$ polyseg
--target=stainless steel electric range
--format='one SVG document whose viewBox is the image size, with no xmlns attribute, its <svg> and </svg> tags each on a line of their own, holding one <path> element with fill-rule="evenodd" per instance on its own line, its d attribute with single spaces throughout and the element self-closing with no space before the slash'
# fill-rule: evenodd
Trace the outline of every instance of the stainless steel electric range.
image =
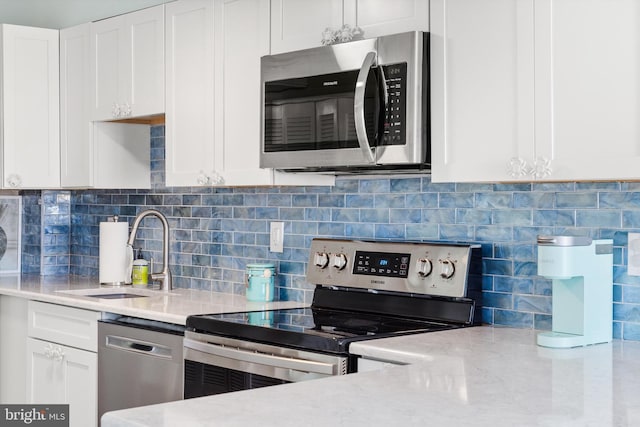
<svg viewBox="0 0 640 427">
<path fill-rule="evenodd" d="M 311 306 L 276 310 L 191 316 L 187 318 L 184 345 L 185 390 L 184 397 L 188 398 L 350 373 L 357 371 L 357 357 L 349 353 L 350 342 L 473 326 L 480 323 L 481 287 L 481 253 L 478 245 L 322 239 L 312 240 L 306 278 L 316 286 Z"/>
</svg>

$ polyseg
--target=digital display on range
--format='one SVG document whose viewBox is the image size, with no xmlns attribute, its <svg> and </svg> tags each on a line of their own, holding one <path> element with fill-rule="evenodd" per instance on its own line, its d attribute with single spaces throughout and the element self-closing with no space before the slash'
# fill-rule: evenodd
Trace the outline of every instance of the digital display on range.
<svg viewBox="0 0 640 427">
<path fill-rule="evenodd" d="M 392 277 L 404 278 L 408 278 L 408 268 L 410 261 L 410 254 L 356 251 L 353 272 L 354 275 L 366 275 Z"/>
</svg>

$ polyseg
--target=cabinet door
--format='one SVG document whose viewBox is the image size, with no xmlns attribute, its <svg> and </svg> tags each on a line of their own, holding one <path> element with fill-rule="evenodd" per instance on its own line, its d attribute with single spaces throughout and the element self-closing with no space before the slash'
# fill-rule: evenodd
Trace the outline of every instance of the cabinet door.
<svg viewBox="0 0 640 427">
<path fill-rule="evenodd" d="M 125 28 L 123 15 L 91 23 L 91 52 L 92 104 L 92 110 L 91 120 L 110 120 L 116 118 L 117 114 L 116 108 L 120 103 L 124 105 L 123 70 L 127 67 L 121 62 L 128 57 L 124 52 L 127 46 L 125 42 Z"/>
<path fill-rule="evenodd" d="M 344 0 L 344 20 L 346 24 L 360 27 L 363 31 L 363 37 L 369 38 L 410 31 L 429 31 L 429 0 L 395 0 L 391 2 L 384 0 Z"/>
<path fill-rule="evenodd" d="M 242 185 L 332 185 L 336 179 L 332 176 L 305 174 L 298 175 L 292 174 L 281 178 L 282 174 L 271 169 L 263 169 L 259 167 L 261 127 L 261 102 L 260 57 L 269 52 L 269 2 L 265 0 L 215 0 L 215 70 L 216 116 L 215 153 L 216 169 L 224 180 L 222 184 L 231 186 Z"/>
<path fill-rule="evenodd" d="M 225 185 L 270 185 L 273 181 L 273 170 L 259 168 L 260 142 L 260 112 L 261 106 L 260 57 L 269 53 L 269 2 L 262 0 L 217 0 L 214 15 L 216 66 L 216 125 L 216 169 L 223 175 Z"/>
<path fill-rule="evenodd" d="M 633 0 L 536 0 L 535 5 L 536 39 L 536 84 L 535 103 L 537 156 L 548 159 L 550 170 L 546 179 L 557 180 L 590 179 L 637 179 L 640 175 L 638 167 L 640 163 L 640 129 L 637 124 L 640 113 L 640 42 L 640 2 Z"/>
<path fill-rule="evenodd" d="M 70 427 L 97 426 L 97 354 L 95 353 L 32 338 L 27 338 L 27 402 L 34 404 L 70 404 Z"/>
<path fill-rule="evenodd" d="M 533 0 L 514 1 L 510 0 L 431 0 L 431 93 L 432 178 L 433 182 L 454 181 L 490 181 L 513 180 L 518 178 L 520 160 L 529 162 L 534 158 L 533 111 L 534 93 Z"/>
<path fill-rule="evenodd" d="M 90 102 L 90 23 L 60 30 L 60 115 L 61 183 L 62 187 L 91 187 L 93 183 L 92 174 L 92 158 L 91 127 L 89 110 Z"/>
<path fill-rule="evenodd" d="M 166 163 L 166 186 L 176 186 L 208 185 L 215 179 L 214 148 L 214 97 L 214 29 L 213 0 L 185 0 L 166 4 L 166 117 L 165 121 Z"/>
<path fill-rule="evenodd" d="M 60 186 L 59 129 L 59 47 L 58 30 L 53 30 L 10 25 L 4 24 L 2 28 L 2 83 L 3 103 L 2 107 L 3 121 L 3 161 L 4 175 L 3 186 L 11 188 L 56 188 Z"/>
<path fill-rule="evenodd" d="M 271 54 L 297 50 L 320 46 L 323 32 L 328 27 L 338 30 L 343 24 L 343 0 L 271 0 Z"/>
<path fill-rule="evenodd" d="M 131 116 L 145 116 L 164 113 L 164 6 L 160 5 L 124 15 L 125 21 L 127 49 L 127 55 L 123 62 L 125 69 L 126 83 L 125 102 L 129 103 L 131 110 Z"/>
<path fill-rule="evenodd" d="M 20 404 L 25 402 L 26 393 L 25 388 L 26 384 L 25 380 L 27 368 L 25 357 L 27 333 L 27 300 L 19 297 L 0 295 L 0 402 L 4 404 Z"/>
</svg>

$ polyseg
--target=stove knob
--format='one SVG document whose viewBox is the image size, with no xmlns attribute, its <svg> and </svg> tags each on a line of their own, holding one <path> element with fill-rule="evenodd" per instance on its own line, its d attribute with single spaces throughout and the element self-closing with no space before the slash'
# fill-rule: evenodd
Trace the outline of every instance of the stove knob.
<svg viewBox="0 0 640 427">
<path fill-rule="evenodd" d="M 338 254 L 334 254 L 332 258 L 333 259 L 332 263 L 333 267 L 337 269 L 338 270 L 342 270 L 346 267 L 347 263 L 347 258 L 345 254 L 344 253 L 340 253 Z"/>
<path fill-rule="evenodd" d="M 324 252 L 317 252 L 314 256 L 314 265 L 322 269 L 323 269 L 328 266 L 329 260 L 329 256 Z"/>
<path fill-rule="evenodd" d="M 445 279 L 450 279 L 455 273 L 455 266 L 453 261 L 449 259 L 445 259 L 440 261 L 441 263 L 441 271 L 440 276 Z"/>
<path fill-rule="evenodd" d="M 417 262 L 417 274 L 421 277 L 426 277 L 430 275 L 432 271 L 432 262 L 427 258 L 420 258 Z"/>
</svg>

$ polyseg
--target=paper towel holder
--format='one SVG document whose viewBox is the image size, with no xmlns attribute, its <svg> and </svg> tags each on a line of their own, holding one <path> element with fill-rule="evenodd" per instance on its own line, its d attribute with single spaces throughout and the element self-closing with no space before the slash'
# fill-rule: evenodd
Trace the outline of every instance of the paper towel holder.
<svg viewBox="0 0 640 427">
<path fill-rule="evenodd" d="M 117 287 L 125 285 L 128 283 L 127 277 L 130 277 L 127 272 L 128 264 L 126 256 L 126 244 L 128 225 L 126 222 L 119 222 L 119 216 L 115 215 L 107 218 L 106 222 L 100 223 L 100 252 L 99 265 L 100 269 L 99 276 L 99 281 L 101 286 L 106 286 Z M 104 233 L 108 231 L 106 227 L 113 227 L 113 224 L 121 224 L 122 230 L 118 228 L 110 228 L 108 234 L 112 239 L 119 235 L 117 232 L 114 236 L 113 232 L 122 231 L 121 249 L 117 246 L 119 241 L 115 240 L 116 246 L 111 246 L 107 243 L 103 249 L 103 241 Z M 111 240 L 111 244 L 115 243 Z"/>
</svg>

